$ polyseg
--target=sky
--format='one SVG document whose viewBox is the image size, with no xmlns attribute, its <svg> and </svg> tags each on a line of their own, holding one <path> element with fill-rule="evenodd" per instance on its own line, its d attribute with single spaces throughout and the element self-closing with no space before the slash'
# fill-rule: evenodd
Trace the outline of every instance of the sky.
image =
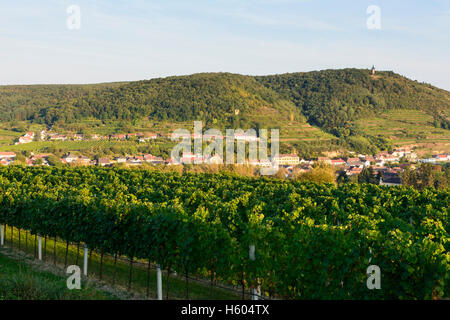
<svg viewBox="0 0 450 320">
<path fill-rule="evenodd" d="M 412 79 L 450 90 L 450 0 L 200 0 L 77 0 L 0 0 L 0 84 L 94 83 L 139 80 L 204 72 L 228 72 L 252 75 L 260 75 L 342 68 L 371 68 L 373 64 L 379 70 L 391 70 Z M 367 11 L 370 6 L 376 6 L 380 11 Z"/>
</svg>

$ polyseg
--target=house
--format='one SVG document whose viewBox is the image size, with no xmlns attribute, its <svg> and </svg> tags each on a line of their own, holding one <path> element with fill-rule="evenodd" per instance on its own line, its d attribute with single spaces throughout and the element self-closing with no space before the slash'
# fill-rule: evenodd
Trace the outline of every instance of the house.
<svg viewBox="0 0 450 320">
<path fill-rule="evenodd" d="M 148 154 L 143 156 L 143 161 L 154 164 L 163 164 L 164 162 L 164 161 L 161 157 L 157 157 L 150 154 Z"/>
<path fill-rule="evenodd" d="M 406 155 L 404 157 L 409 160 L 411 161 L 415 161 L 416 160 L 418 156 L 417 153 L 413 152 L 412 152 L 408 154 L 404 154 Z"/>
<path fill-rule="evenodd" d="M 139 138 L 139 139 L 144 137 L 144 134 L 142 133 L 131 133 L 127 134 L 127 139 L 130 140 L 134 138 Z"/>
<path fill-rule="evenodd" d="M 111 160 L 110 162 L 109 158 L 99 158 L 97 161 L 97 165 L 100 166 L 104 167 L 106 166 L 110 166 L 111 164 Z"/>
<path fill-rule="evenodd" d="M 346 164 L 347 167 L 351 167 L 362 168 L 360 169 L 364 168 L 365 164 L 365 163 L 359 160 L 358 158 L 350 158 L 353 159 L 358 159 L 357 161 L 352 160 L 351 162 L 347 161 Z M 370 166 L 370 163 L 369 164 Z"/>
<path fill-rule="evenodd" d="M 88 157 L 84 156 L 80 156 L 79 158 L 78 156 L 77 162 L 83 165 L 89 165 L 91 161 L 92 160 Z"/>
<path fill-rule="evenodd" d="M 122 140 L 122 141 L 126 140 L 127 135 L 123 134 L 113 134 L 115 135 L 110 135 L 110 140 Z"/>
<path fill-rule="evenodd" d="M 389 153 L 385 151 L 383 151 L 381 152 L 375 156 L 376 160 L 384 160 L 387 155 L 388 157 Z"/>
<path fill-rule="evenodd" d="M 313 163 L 313 161 L 309 161 L 304 159 L 300 159 L 299 164 L 307 164 L 312 165 Z"/>
<path fill-rule="evenodd" d="M 349 165 L 352 165 L 354 163 L 358 163 L 362 162 L 360 160 L 360 158 L 347 158 L 346 162 L 348 166 Z"/>
<path fill-rule="evenodd" d="M 158 138 L 158 134 L 154 133 L 145 133 L 144 136 L 145 140 L 146 139 L 156 140 Z"/>
<path fill-rule="evenodd" d="M 13 163 L 15 159 L 16 155 L 15 153 L 11 152 L 0 152 L 0 164 L 3 165 L 8 165 Z"/>
<path fill-rule="evenodd" d="M 404 157 L 408 157 L 411 156 L 412 152 L 410 148 L 408 147 L 403 147 L 401 148 L 397 148 L 393 151 L 392 155 L 400 158 Z"/>
<path fill-rule="evenodd" d="M 16 155 L 14 152 L 0 152 L 0 160 L 2 160 L 13 161 L 15 159 Z"/>
<path fill-rule="evenodd" d="M 65 135 L 57 134 L 53 134 L 51 135 L 50 136 L 50 140 L 55 141 L 65 141 L 67 140 L 67 136 Z"/>
<path fill-rule="evenodd" d="M 332 164 L 331 159 L 330 159 L 327 157 L 319 157 L 317 161 L 319 162 L 323 162 L 327 164 Z"/>
<path fill-rule="evenodd" d="M 297 165 L 300 163 L 300 159 L 297 155 L 293 154 L 279 154 L 278 156 L 274 158 L 274 162 L 278 165 Z"/>
<path fill-rule="evenodd" d="M 33 155 L 33 156 L 27 159 L 27 164 L 30 165 L 35 165 L 36 160 L 38 160 L 38 159 L 42 161 L 42 165 L 49 166 L 48 159 L 51 154 L 36 154 L 38 155 Z"/>
<path fill-rule="evenodd" d="M 360 162 L 362 163 L 364 167 L 370 167 L 371 166 L 371 162 L 367 160 L 362 161 Z"/>
<path fill-rule="evenodd" d="M 437 159 L 435 158 L 426 158 L 428 159 L 423 159 L 419 160 L 419 162 L 426 163 L 431 163 L 435 164 L 437 161 Z"/>
<path fill-rule="evenodd" d="M 412 164 L 408 163 L 402 163 L 404 164 L 399 164 L 399 167 L 403 170 L 407 168 L 414 170 L 416 169 L 416 166 Z"/>
<path fill-rule="evenodd" d="M 394 155 L 389 154 L 385 156 L 384 159 L 385 162 L 399 162 L 399 157 Z"/>
<path fill-rule="evenodd" d="M 136 156 L 128 158 L 126 163 L 130 165 L 138 165 L 143 164 L 141 163 L 145 160 L 144 159 L 143 157 Z"/>
<path fill-rule="evenodd" d="M 443 162 L 450 161 L 450 156 L 446 154 L 440 154 L 438 155 L 434 155 L 433 158 L 436 159 L 437 162 Z"/>
<path fill-rule="evenodd" d="M 34 138 L 34 137 L 35 136 L 31 137 L 27 135 L 20 137 L 17 143 L 16 144 L 16 145 L 25 144 L 33 142 Z"/>
<path fill-rule="evenodd" d="M 346 170 L 346 174 L 349 176 L 360 174 L 362 172 L 362 168 L 358 167 L 352 167 Z"/>
<path fill-rule="evenodd" d="M 380 179 L 380 185 L 389 186 L 398 186 L 402 184 L 401 181 L 401 179 L 397 173 L 386 172 L 385 171 L 383 175 Z"/>
<path fill-rule="evenodd" d="M 180 162 L 184 164 L 201 164 L 205 162 L 207 162 L 206 161 L 205 157 L 201 154 L 195 154 L 195 155 L 189 152 L 187 152 L 183 154 L 183 157 L 181 157 Z"/>
<path fill-rule="evenodd" d="M 78 160 L 78 156 L 74 155 L 70 153 L 70 154 L 64 157 L 63 158 L 65 163 L 72 163 L 77 161 Z"/>
<path fill-rule="evenodd" d="M 144 161 L 149 162 L 151 162 L 154 157 L 152 154 L 148 154 L 143 156 L 144 160 Z"/>
<path fill-rule="evenodd" d="M 304 173 L 309 172 L 312 170 L 310 166 L 308 165 L 301 165 L 303 166 L 294 168 L 292 173 L 294 176 L 300 174 Z"/>
<path fill-rule="evenodd" d="M 156 157 L 155 155 L 151 161 L 152 164 L 164 164 L 164 161 L 162 157 Z"/>
<path fill-rule="evenodd" d="M 385 167 L 373 167 L 373 171 L 375 175 L 382 173 L 380 172 L 384 172 L 388 169 Z"/>
<path fill-rule="evenodd" d="M 342 159 L 334 159 L 336 160 L 331 160 L 331 164 L 335 166 L 341 166 L 346 164 L 346 162 Z"/>
<path fill-rule="evenodd" d="M 127 158 L 125 157 L 118 157 L 116 158 L 115 159 L 116 163 L 125 163 L 127 162 Z"/>
<path fill-rule="evenodd" d="M 139 137 L 138 141 L 140 142 L 144 142 L 152 140 L 156 140 L 158 136 L 157 134 L 153 133 L 145 133 L 140 136 L 137 137 Z"/>
</svg>

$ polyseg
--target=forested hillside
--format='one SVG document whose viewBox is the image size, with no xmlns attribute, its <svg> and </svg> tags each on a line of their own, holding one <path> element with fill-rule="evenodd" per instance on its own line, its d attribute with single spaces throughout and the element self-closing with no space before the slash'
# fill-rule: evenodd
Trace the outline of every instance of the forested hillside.
<svg viewBox="0 0 450 320">
<path fill-rule="evenodd" d="M 0 87 L 0 95 L 1 121 L 26 120 L 49 124 L 60 121 L 69 122 L 75 122 L 87 117 L 92 117 L 103 120 L 108 119 L 129 120 L 148 117 L 158 120 L 183 121 L 200 120 L 219 125 L 250 127 L 259 126 L 251 120 L 265 110 L 275 109 L 278 115 L 282 115 L 284 119 L 295 118 L 299 113 L 292 102 L 279 96 L 276 92 L 264 86 L 251 77 L 222 73 L 224 74 L 198 74 L 190 76 L 174 77 L 127 83 L 75 86 L 12 86 Z"/>
<path fill-rule="evenodd" d="M 430 141 L 441 141 L 450 127 L 450 92 L 408 79 L 392 72 L 381 72 L 371 75 L 369 70 L 353 69 L 342 69 L 255 77 L 224 73 L 208 73 L 133 82 L 87 85 L 0 86 L 0 122 L 25 121 L 44 124 L 65 123 L 76 123 L 88 118 L 106 121 L 116 120 L 128 123 L 144 119 L 151 121 L 166 121 L 172 123 L 201 120 L 209 127 L 273 128 L 278 127 L 288 131 L 289 140 L 302 141 L 294 129 L 306 122 L 338 137 L 342 145 L 364 152 L 373 152 L 373 146 L 383 149 L 388 147 L 393 135 L 400 139 L 414 136 L 429 137 Z M 379 119 L 390 119 L 390 113 L 403 109 L 405 118 L 410 118 L 408 112 L 419 112 L 426 121 L 398 121 L 395 126 L 402 131 L 385 135 L 363 125 L 358 120 L 372 117 L 375 127 Z"/>
<path fill-rule="evenodd" d="M 370 75 L 368 70 L 345 69 L 343 70 L 331 70 L 303 73 L 296 73 L 261 77 L 257 77 L 258 81 L 277 92 L 294 103 L 308 119 L 310 123 L 317 125 L 339 136 L 352 134 L 351 130 L 358 130 L 352 125 L 353 121 L 362 117 L 395 109 L 406 109 L 421 110 L 436 117 L 436 125 L 450 129 L 448 118 L 450 114 L 450 93 L 427 84 L 422 84 L 408 79 L 392 72 L 378 72 L 375 76 Z"/>
</svg>

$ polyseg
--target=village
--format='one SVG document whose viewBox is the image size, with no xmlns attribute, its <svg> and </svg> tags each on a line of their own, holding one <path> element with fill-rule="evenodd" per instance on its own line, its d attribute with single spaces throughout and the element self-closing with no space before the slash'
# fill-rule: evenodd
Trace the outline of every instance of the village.
<svg viewBox="0 0 450 320">
<path fill-rule="evenodd" d="M 246 160 L 243 165 L 258 167 L 269 167 L 274 164 L 283 169 L 287 177 L 310 171 L 313 165 L 318 162 L 335 167 L 336 171 L 344 174 L 349 177 L 358 175 L 366 168 L 372 168 L 374 176 L 382 173 L 380 184 L 389 186 L 401 185 L 400 173 L 407 167 L 414 170 L 421 163 L 430 163 L 434 164 L 450 162 L 450 154 L 437 154 L 429 158 L 421 159 L 410 147 L 396 148 L 391 153 L 384 151 L 374 155 L 355 154 L 351 157 L 341 158 L 320 157 L 313 159 L 301 159 L 297 154 L 280 154 L 272 160 Z M 218 155 L 206 156 L 189 152 L 184 152 L 178 161 L 170 158 L 166 159 L 150 154 L 145 154 L 110 157 L 100 157 L 93 159 L 84 155 L 69 152 L 57 160 L 63 164 L 70 165 L 110 167 L 119 165 L 130 166 L 137 166 L 145 164 L 154 165 L 168 165 L 166 166 L 191 164 L 220 165 L 225 161 Z M 66 135 L 42 131 L 37 138 L 33 132 L 28 132 L 19 138 L 16 144 L 26 144 L 35 141 L 72 141 L 95 140 L 121 141 L 130 140 L 140 143 L 161 138 L 170 138 L 171 134 L 165 135 L 153 133 L 139 133 L 115 134 L 104 136 L 96 135 L 88 136 L 80 134 Z M 51 165 L 48 158 L 55 157 L 52 153 L 33 154 L 26 158 L 26 166 Z M 17 155 L 13 152 L 0 152 L 0 165 L 10 165 L 15 162 Z M 258 140 L 251 136 L 236 134 L 234 138 L 248 142 Z M 194 133 L 190 138 L 198 138 Z"/>
</svg>

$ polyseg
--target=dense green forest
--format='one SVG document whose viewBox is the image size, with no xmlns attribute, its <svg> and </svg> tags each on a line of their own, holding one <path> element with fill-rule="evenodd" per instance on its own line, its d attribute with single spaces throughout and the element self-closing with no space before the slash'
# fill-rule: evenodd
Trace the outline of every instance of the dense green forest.
<svg viewBox="0 0 450 320">
<path fill-rule="evenodd" d="M 0 121 L 29 120 L 40 123 L 52 124 L 59 121 L 67 123 L 76 122 L 89 117 L 104 120 L 116 119 L 121 120 L 131 120 L 148 117 L 161 121 L 168 120 L 177 122 L 203 119 L 207 124 L 215 124 L 219 126 L 250 127 L 258 127 L 257 123 L 252 122 L 252 115 L 257 114 L 263 108 L 275 109 L 287 118 L 299 113 L 292 102 L 281 97 L 272 90 L 265 87 L 253 78 L 244 76 L 225 74 L 198 74 L 190 76 L 174 77 L 126 83 L 74 86 L 67 85 L 37 86 L 12 86 L 0 87 Z"/>
<path fill-rule="evenodd" d="M 435 127 L 449 129 L 450 103 L 450 93 L 427 84 L 413 81 L 392 72 L 377 72 L 373 77 L 367 69 L 342 69 L 255 77 L 224 73 L 207 73 L 134 82 L 87 85 L 0 86 L 0 122 L 7 122 L 24 120 L 42 124 L 75 123 L 87 118 L 125 121 L 132 124 L 134 120 L 146 118 L 151 120 L 177 122 L 203 120 L 207 125 L 221 128 L 230 127 L 252 128 L 265 127 L 284 127 L 292 121 L 306 121 L 340 138 L 342 142 L 356 150 L 369 151 L 371 145 L 385 149 L 389 147 L 387 139 L 367 133 L 356 124 L 356 120 L 397 109 L 419 110 L 433 117 Z"/>
<path fill-rule="evenodd" d="M 375 76 L 371 76 L 368 70 L 350 69 L 342 70 L 329 70 L 305 73 L 296 73 L 255 78 L 261 83 L 279 93 L 285 98 L 293 102 L 307 118 L 309 122 L 329 131 L 338 136 L 347 136 L 353 134 L 359 134 L 358 128 L 354 126 L 353 121 L 362 117 L 394 109 L 416 109 L 424 111 L 442 120 L 442 126 L 448 129 L 448 118 L 450 110 L 450 95 L 447 91 L 439 89 L 427 84 L 422 84 L 408 79 L 392 72 L 378 72 Z"/>
</svg>

